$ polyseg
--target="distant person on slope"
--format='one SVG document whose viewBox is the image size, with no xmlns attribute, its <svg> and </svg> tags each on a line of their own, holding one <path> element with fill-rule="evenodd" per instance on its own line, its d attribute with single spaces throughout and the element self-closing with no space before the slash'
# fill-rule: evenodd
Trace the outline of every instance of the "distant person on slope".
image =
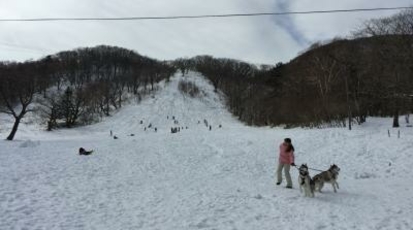
<svg viewBox="0 0 413 230">
<path fill-rule="evenodd" d="M 279 161 L 277 171 L 277 185 L 280 185 L 282 181 L 282 171 L 284 168 L 284 171 L 287 183 L 286 188 L 292 188 L 292 182 L 290 174 L 290 165 L 295 167 L 294 158 L 294 148 L 291 142 L 291 138 L 285 138 L 283 143 L 279 146 L 280 151 L 279 156 Z"/>
<path fill-rule="evenodd" d="M 86 151 L 85 149 L 81 147 L 80 149 L 79 147 L 79 155 L 91 155 L 93 152 L 93 150 Z"/>
</svg>

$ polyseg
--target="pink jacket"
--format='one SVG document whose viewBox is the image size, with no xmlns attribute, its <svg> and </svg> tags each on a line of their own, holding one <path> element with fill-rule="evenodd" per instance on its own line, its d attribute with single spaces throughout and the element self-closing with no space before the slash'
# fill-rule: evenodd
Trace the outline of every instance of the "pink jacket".
<svg viewBox="0 0 413 230">
<path fill-rule="evenodd" d="M 279 163 L 284 164 L 289 164 L 294 163 L 294 151 L 292 150 L 291 149 L 288 153 L 287 150 L 288 144 L 284 143 L 283 142 L 280 146 Z"/>
</svg>

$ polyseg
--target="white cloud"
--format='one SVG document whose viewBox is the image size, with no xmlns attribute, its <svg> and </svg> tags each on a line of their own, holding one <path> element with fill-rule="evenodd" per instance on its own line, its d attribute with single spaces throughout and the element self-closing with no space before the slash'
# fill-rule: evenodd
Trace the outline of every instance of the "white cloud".
<svg viewBox="0 0 413 230">
<path fill-rule="evenodd" d="M 257 17 L 183 20 L 127 21 L 114 21 L 38 22 L 0 22 L 0 60 L 16 60 L 20 61 L 32 58 L 36 59 L 45 55 L 72 48 L 104 44 L 121 46 L 158 59 L 171 59 L 206 54 L 243 60 L 251 62 L 272 64 L 281 61 L 288 61 L 308 45 L 308 41 L 322 40 L 348 34 L 360 21 L 379 15 L 392 13 L 375 12 L 370 13 L 307 15 L 282 17 Z M 351 0 L 338 2 L 325 0 L 312 1 L 308 0 L 257 0 L 253 1 L 243 0 L 202 0 L 125 0 L 121 1 L 101 0 L 39 0 L 35 2 L 31 0 L 1 0 L 0 5 L 0 14 L 2 18 L 69 17 L 110 17 L 133 16 L 162 16 L 263 12 L 273 12 L 285 10 L 298 11 L 393 6 L 407 5 L 409 1 L 395 0 L 390 3 Z"/>
<path fill-rule="evenodd" d="M 325 14 L 303 15 L 298 15 L 293 17 L 294 24 L 299 31 L 311 42 L 333 38 L 337 36 L 345 37 L 349 35 L 351 31 L 355 30 L 365 21 L 372 18 L 377 18 L 391 15 L 396 13 L 399 11 L 374 11 L 370 12 L 359 12 L 347 13 Z M 322 0 L 318 0 L 315 4 L 313 0 L 291 0 L 289 5 L 292 11 L 330 10 L 335 9 L 350 9 L 373 8 L 389 7 L 410 6 L 412 5 L 411 0 L 376 1 L 344 0 L 340 1 Z"/>
</svg>

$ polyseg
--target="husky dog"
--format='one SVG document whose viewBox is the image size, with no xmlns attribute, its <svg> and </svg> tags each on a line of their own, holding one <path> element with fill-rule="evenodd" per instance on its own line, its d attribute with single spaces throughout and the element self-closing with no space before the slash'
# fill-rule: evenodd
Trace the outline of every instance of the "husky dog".
<svg viewBox="0 0 413 230">
<path fill-rule="evenodd" d="M 304 189 L 304 195 L 310 197 L 314 197 L 314 193 L 315 187 L 314 181 L 311 178 L 308 171 L 308 167 L 307 164 L 302 164 L 299 168 L 299 173 L 298 182 L 301 194 L 303 189 Z"/>
<path fill-rule="evenodd" d="M 331 183 L 335 192 L 337 192 L 337 189 L 339 189 L 339 185 L 337 182 L 338 177 L 340 169 L 337 165 L 334 164 L 330 166 L 330 168 L 326 171 L 324 171 L 314 176 L 313 179 L 317 191 L 320 192 L 324 185 L 324 183 Z"/>
</svg>

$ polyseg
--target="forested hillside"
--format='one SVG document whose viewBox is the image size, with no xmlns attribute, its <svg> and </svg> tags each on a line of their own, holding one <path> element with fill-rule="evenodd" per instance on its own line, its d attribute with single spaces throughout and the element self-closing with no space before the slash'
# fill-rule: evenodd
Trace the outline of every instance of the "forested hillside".
<svg viewBox="0 0 413 230">
<path fill-rule="evenodd" d="M 412 111 L 413 80 L 413 11 L 406 11 L 389 18 L 377 19 L 368 21 L 349 38 L 345 39 L 336 38 L 331 41 L 322 43 L 315 43 L 306 51 L 288 63 L 279 63 L 274 66 L 257 66 L 230 59 L 218 59 L 208 56 L 200 56 L 190 59 L 180 59 L 175 62 L 182 72 L 188 69 L 192 69 L 201 72 L 211 80 L 216 88 L 223 91 L 228 97 L 228 105 L 231 111 L 241 120 L 251 125 L 277 125 L 282 124 L 318 127 L 326 125 L 339 126 L 345 126 L 353 121 L 359 124 L 365 121 L 367 116 L 394 116 L 393 126 L 398 127 L 398 115 Z"/>
<path fill-rule="evenodd" d="M 376 19 L 368 21 L 348 38 L 315 43 L 297 57 L 286 63 L 279 62 L 273 66 L 259 66 L 241 61 L 204 55 L 191 58 L 182 58 L 172 61 L 160 61 L 140 55 L 133 51 L 117 47 L 102 46 L 65 51 L 46 57 L 40 60 L 21 63 L 0 62 L 0 111 L 10 114 L 15 117 L 15 125 L 8 139 L 12 139 L 20 121 L 27 112 L 35 111 L 42 115 L 49 131 L 58 127 L 71 127 L 98 121 L 100 117 L 110 115 L 111 111 L 120 108 L 127 97 L 135 96 L 139 102 L 144 94 L 156 90 L 156 83 L 170 78 L 178 69 L 184 76 L 189 70 L 199 72 L 210 80 L 216 91 L 224 93 L 228 109 L 240 120 L 249 125 L 277 125 L 318 127 L 323 126 L 344 126 L 364 122 L 367 116 L 394 116 L 393 126 L 397 128 L 399 114 L 412 112 L 413 78 L 413 11 L 408 10 L 388 18 Z"/>
<path fill-rule="evenodd" d="M 101 46 L 91 48 L 83 48 L 71 51 L 66 51 L 51 55 L 37 61 L 30 61 L 23 63 L 0 63 L 0 85 L 1 111 L 13 115 L 16 121 L 13 130 L 8 139 L 12 139 L 21 119 L 27 112 L 34 111 L 41 114 L 47 124 L 47 130 L 62 126 L 70 128 L 76 125 L 86 124 L 96 121 L 102 116 L 109 116 L 112 110 L 120 108 L 128 95 L 134 95 L 139 99 L 145 94 L 156 89 L 156 83 L 171 76 L 175 72 L 174 68 L 166 63 L 142 56 L 133 51 L 117 47 Z M 33 102 L 37 102 L 35 107 Z"/>
</svg>

